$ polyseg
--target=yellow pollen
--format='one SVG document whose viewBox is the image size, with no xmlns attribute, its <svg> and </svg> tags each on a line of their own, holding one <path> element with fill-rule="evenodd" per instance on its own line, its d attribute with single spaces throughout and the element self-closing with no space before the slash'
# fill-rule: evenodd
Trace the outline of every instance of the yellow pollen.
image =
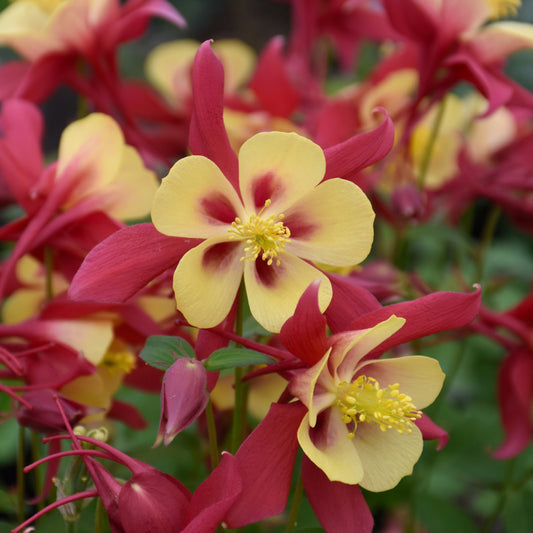
<svg viewBox="0 0 533 533">
<path fill-rule="evenodd" d="M 371 424 L 378 425 L 382 431 L 394 428 L 399 434 L 412 433 L 413 422 L 421 417 L 421 412 L 417 410 L 409 396 L 400 392 L 398 382 L 382 389 L 374 378 L 361 375 L 352 383 L 339 383 L 337 395 L 337 404 L 340 408 L 344 422 L 348 425 L 353 423 L 353 430 L 348 434 L 348 438 L 354 438 L 358 423 L 365 422 Z"/>
<path fill-rule="evenodd" d="M 136 360 L 134 355 L 128 351 L 119 349 L 117 350 L 110 348 L 106 353 L 100 365 L 102 365 L 110 371 L 121 371 L 125 373 L 129 373 L 135 368 Z"/>
<path fill-rule="evenodd" d="M 498 19 L 503 18 L 509 16 L 516 15 L 519 7 L 521 7 L 521 0 L 487 0 L 490 6 L 491 10 L 491 19 Z"/>
<path fill-rule="evenodd" d="M 248 221 L 243 223 L 240 218 L 237 217 L 229 230 L 231 239 L 243 241 L 248 245 L 244 248 L 245 255 L 241 256 L 241 261 L 248 259 L 255 261 L 260 254 L 262 260 L 266 261 L 269 266 L 275 261 L 277 266 L 281 265 L 279 256 L 284 250 L 286 242 L 290 242 L 290 230 L 282 223 L 283 214 L 275 215 L 271 215 L 265 218 L 262 217 L 263 211 L 272 203 L 268 198 L 259 213 L 250 215 Z"/>
</svg>

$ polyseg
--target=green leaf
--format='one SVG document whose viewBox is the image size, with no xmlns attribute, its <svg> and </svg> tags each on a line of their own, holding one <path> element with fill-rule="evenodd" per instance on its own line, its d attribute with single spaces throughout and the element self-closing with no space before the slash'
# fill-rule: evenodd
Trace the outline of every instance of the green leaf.
<svg viewBox="0 0 533 533">
<path fill-rule="evenodd" d="M 195 358 L 194 350 L 191 345 L 184 340 L 178 337 L 168 336 L 156 335 L 148 338 L 144 347 L 139 355 L 148 365 L 164 370 L 168 369 L 176 360 L 179 357 Z"/>
<path fill-rule="evenodd" d="M 277 362 L 269 356 L 253 350 L 242 348 L 233 348 L 229 347 L 220 349 L 213 352 L 205 363 L 205 368 L 210 371 L 215 371 L 244 366 L 262 364 L 272 364 Z"/>
</svg>

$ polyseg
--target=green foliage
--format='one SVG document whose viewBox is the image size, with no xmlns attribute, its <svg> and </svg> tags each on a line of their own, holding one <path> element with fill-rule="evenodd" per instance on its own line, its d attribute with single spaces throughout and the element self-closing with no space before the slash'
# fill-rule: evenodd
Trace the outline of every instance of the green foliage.
<svg viewBox="0 0 533 533">
<path fill-rule="evenodd" d="M 178 337 L 157 335 L 148 338 L 139 356 L 149 365 L 159 369 L 165 370 L 171 366 L 178 357 L 186 357 L 191 358 L 195 357 L 194 348 L 186 341 Z"/>
<path fill-rule="evenodd" d="M 242 348 L 234 348 L 230 347 L 217 350 L 213 352 L 205 363 L 206 369 L 210 371 L 218 371 L 238 367 L 242 367 L 254 365 L 271 364 L 277 362 L 269 356 L 253 350 Z"/>
</svg>

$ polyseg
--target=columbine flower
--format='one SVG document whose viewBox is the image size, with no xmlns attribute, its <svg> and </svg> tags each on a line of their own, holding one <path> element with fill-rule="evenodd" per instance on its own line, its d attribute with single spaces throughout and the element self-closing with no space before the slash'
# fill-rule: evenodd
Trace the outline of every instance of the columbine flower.
<svg viewBox="0 0 533 533">
<path fill-rule="evenodd" d="M 152 209 L 152 218 L 156 229 L 165 235 L 206 239 L 186 253 L 176 268 L 173 284 L 178 308 L 192 325 L 203 328 L 213 327 L 221 322 L 230 311 L 243 276 L 251 311 L 258 322 L 270 331 L 278 331 L 285 320 L 293 313 L 300 295 L 314 279 L 322 279 L 319 301 L 323 311 L 331 300 L 331 286 L 327 277 L 307 261 L 315 261 L 336 266 L 346 266 L 359 263 L 367 256 L 372 242 L 374 213 L 368 200 L 359 188 L 352 183 L 341 179 L 332 179 L 320 183 L 324 176 L 325 160 L 322 149 L 311 141 L 294 133 L 269 132 L 257 134 L 243 144 L 239 154 L 239 192 L 235 190 L 215 163 L 203 156 L 189 156 L 178 161 L 164 180 L 155 197 Z"/>
<path fill-rule="evenodd" d="M 378 492 L 391 489 L 406 475 L 410 474 L 422 451 L 422 434 L 414 422 L 421 417 L 421 409 L 432 403 L 440 391 L 444 377 L 437 360 L 422 356 L 411 356 L 389 359 L 363 359 L 369 352 L 400 329 L 406 320 L 392 315 L 389 319 L 369 329 L 338 334 L 331 347 L 317 364 L 293 379 L 290 390 L 309 409 L 298 429 L 298 440 L 306 456 L 326 474 L 330 480 L 350 484 L 358 484 L 365 489 Z"/>
</svg>

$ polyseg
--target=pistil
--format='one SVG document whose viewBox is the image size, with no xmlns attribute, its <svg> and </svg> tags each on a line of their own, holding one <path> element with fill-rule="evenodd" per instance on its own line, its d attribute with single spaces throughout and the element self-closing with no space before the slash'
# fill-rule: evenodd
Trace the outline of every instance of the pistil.
<svg viewBox="0 0 533 533">
<path fill-rule="evenodd" d="M 399 434 L 411 433 L 414 421 L 421 417 L 421 412 L 417 410 L 409 396 L 399 391 L 399 384 L 395 383 L 384 388 L 380 388 L 378 381 L 374 378 L 361 375 L 352 383 L 341 383 L 338 388 L 337 403 L 341 410 L 343 421 L 348 425 L 353 425 L 353 430 L 347 436 L 353 439 L 359 423 L 366 423 L 378 425 L 382 431 L 394 428 Z"/>
<path fill-rule="evenodd" d="M 229 230 L 231 239 L 244 241 L 247 245 L 244 249 L 245 255 L 241 256 L 241 261 L 248 259 L 255 261 L 261 253 L 261 259 L 267 262 L 269 266 L 275 261 L 278 266 L 280 265 L 280 255 L 284 250 L 286 242 L 290 242 L 290 230 L 282 222 L 284 214 L 273 215 L 263 218 L 263 212 L 272 202 L 268 198 L 259 213 L 250 215 L 248 221 L 244 222 L 237 217 Z"/>
</svg>

